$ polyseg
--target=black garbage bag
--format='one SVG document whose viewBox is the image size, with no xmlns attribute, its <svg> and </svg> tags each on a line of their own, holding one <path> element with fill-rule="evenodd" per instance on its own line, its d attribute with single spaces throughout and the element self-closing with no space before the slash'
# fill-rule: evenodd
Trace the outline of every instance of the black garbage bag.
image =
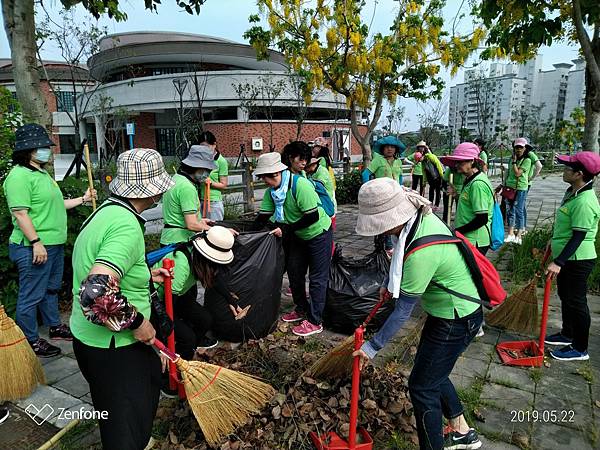
<svg viewBox="0 0 600 450">
<path fill-rule="evenodd" d="M 339 333 L 350 334 L 364 321 L 379 300 L 379 290 L 389 272 L 390 263 L 385 251 L 381 248 L 362 258 L 343 258 L 341 247 L 336 246 L 330 269 L 328 292 L 323 318 L 325 327 Z M 394 308 L 394 302 L 387 302 L 379 310 L 366 329 L 376 331 L 381 327 Z"/>
<path fill-rule="evenodd" d="M 267 232 L 246 232 L 242 231 L 235 241 L 233 249 L 234 255 L 234 260 L 220 278 L 225 285 L 225 292 L 233 292 L 239 297 L 238 305 L 242 307 L 252 305 L 245 319 L 237 321 L 233 317 L 227 299 L 214 287 L 205 291 L 204 304 L 213 315 L 213 331 L 218 339 L 234 342 L 241 342 L 266 336 L 273 330 L 277 322 L 281 298 L 281 289 L 283 273 L 284 257 L 280 240 Z"/>
</svg>

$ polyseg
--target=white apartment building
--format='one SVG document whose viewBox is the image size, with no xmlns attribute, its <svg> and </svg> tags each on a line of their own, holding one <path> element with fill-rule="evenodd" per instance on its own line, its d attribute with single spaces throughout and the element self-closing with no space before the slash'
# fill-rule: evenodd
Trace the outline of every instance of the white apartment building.
<svg viewBox="0 0 600 450">
<path fill-rule="evenodd" d="M 506 126 L 506 131 L 511 138 L 521 134 L 525 115 L 529 114 L 530 107 L 539 107 L 539 122 L 556 121 L 567 119 L 574 108 L 583 106 L 585 91 L 584 81 L 585 63 L 582 59 L 573 60 L 574 65 L 567 63 L 554 64 L 554 70 L 542 71 L 542 57 L 539 56 L 522 64 L 491 63 L 488 72 L 475 67 L 465 71 L 465 82 L 450 88 L 449 105 L 449 127 L 455 142 L 459 141 L 461 128 L 467 129 L 472 136 L 480 136 L 488 140 L 494 136 L 498 127 Z"/>
</svg>

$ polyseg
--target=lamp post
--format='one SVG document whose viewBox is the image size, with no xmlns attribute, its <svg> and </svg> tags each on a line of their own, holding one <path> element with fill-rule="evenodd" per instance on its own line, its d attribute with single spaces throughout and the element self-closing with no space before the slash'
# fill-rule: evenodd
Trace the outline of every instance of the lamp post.
<svg viewBox="0 0 600 450">
<path fill-rule="evenodd" d="M 178 124 L 178 128 L 179 142 L 176 150 L 176 154 L 181 157 L 183 156 L 183 152 L 180 152 L 180 147 L 184 146 L 183 119 L 183 93 L 184 93 L 188 83 L 188 79 L 176 78 L 172 80 L 172 82 L 179 96 Z"/>
</svg>

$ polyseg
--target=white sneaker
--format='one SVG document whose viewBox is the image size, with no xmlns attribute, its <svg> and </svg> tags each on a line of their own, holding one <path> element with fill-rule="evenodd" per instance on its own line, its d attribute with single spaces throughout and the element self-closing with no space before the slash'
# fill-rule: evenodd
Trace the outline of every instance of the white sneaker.
<svg viewBox="0 0 600 450">
<path fill-rule="evenodd" d="M 515 242 L 515 235 L 511 234 L 508 234 L 504 241 L 506 243 L 510 243 Z"/>
<path fill-rule="evenodd" d="M 485 335 L 485 333 L 483 329 L 483 327 L 482 325 L 476 335 L 477 338 L 481 337 Z"/>
<path fill-rule="evenodd" d="M 522 243 L 522 238 L 520 237 L 515 237 L 514 239 L 514 243 L 518 245 L 521 245 Z"/>
</svg>

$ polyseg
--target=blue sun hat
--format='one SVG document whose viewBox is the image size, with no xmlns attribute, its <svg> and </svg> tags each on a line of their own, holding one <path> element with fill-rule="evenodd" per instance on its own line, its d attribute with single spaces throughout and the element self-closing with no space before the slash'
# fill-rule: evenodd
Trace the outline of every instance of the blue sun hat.
<svg viewBox="0 0 600 450">
<path fill-rule="evenodd" d="M 383 154 L 382 151 L 383 146 L 390 145 L 396 147 L 397 151 L 395 157 L 399 157 L 406 149 L 406 145 L 395 136 L 390 135 L 379 139 L 374 143 L 373 147 L 373 151 L 381 155 Z"/>
</svg>

